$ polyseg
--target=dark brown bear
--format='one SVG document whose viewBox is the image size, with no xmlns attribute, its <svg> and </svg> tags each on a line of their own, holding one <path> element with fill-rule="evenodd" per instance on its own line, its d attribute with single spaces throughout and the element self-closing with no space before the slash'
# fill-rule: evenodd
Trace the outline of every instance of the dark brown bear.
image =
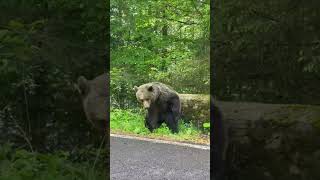
<svg viewBox="0 0 320 180">
<path fill-rule="evenodd" d="M 138 87 L 136 85 L 134 88 L 138 101 L 142 103 L 144 108 L 148 110 L 147 114 L 145 118 L 145 125 L 152 133 L 154 129 L 159 127 L 164 121 L 169 129 L 174 133 L 178 133 L 178 121 L 180 117 L 181 111 L 181 106 L 179 97 L 177 92 L 170 87 L 162 83 L 156 82 L 152 82 L 150 83 L 144 84 Z"/>
<path fill-rule="evenodd" d="M 85 113 L 87 118 L 93 126 L 101 132 L 105 133 L 107 129 L 108 105 L 108 99 L 109 101 L 108 94 L 108 74 L 103 74 L 99 76 L 92 80 L 88 80 L 83 76 L 79 76 L 78 81 L 77 88 L 81 96 L 84 110 Z"/>
</svg>

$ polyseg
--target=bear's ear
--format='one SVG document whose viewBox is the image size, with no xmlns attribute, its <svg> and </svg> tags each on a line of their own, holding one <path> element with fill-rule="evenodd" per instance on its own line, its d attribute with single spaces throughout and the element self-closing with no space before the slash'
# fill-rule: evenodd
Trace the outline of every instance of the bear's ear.
<svg viewBox="0 0 320 180">
<path fill-rule="evenodd" d="M 152 85 L 147 88 L 148 90 L 148 91 L 152 92 L 153 90 L 153 86 Z"/>
<path fill-rule="evenodd" d="M 90 89 L 88 81 L 84 76 L 80 76 L 78 79 L 78 90 L 81 95 L 84 96 L 88 93 Z"/>
<path fill-rule="evenodd" d="M 133 90 L 136 91 L 138 91 L 138 87 L 136 86 L 134 86 Z"/>
<path fill-rule="evenodd" d="M 79 84 L 73 83 L 73 87 L 80 95 L 81 93 L 81 91 L 78 85 Z"/>
</svg>

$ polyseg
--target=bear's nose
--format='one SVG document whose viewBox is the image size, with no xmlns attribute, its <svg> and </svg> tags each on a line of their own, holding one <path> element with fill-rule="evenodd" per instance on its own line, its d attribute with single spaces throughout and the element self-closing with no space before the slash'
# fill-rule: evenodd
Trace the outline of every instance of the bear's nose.
<svg viewBox="0 0 320 180">
<path fill-rule="evenodd" d="M 149 103 L 146 103 L 146 101 L 143 105 L 145 109 L 148 109 L 150 107 Z"/>
</svg>

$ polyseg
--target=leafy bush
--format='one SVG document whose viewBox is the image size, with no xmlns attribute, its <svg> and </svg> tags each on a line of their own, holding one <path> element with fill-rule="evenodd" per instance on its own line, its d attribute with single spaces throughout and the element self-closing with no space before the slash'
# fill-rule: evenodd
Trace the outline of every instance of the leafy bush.
<svg viewBox="0 0 320 180">
<path fill-rule="evenodd" d="M 85 158 L 85 161 L 81 160 L 71 160 L 71 155 L 67 152 L 62 151 L 49 154 L 43 154 L 35 152 L 29 152 L 23 149 L 13 148 L 12 144 L 5 144 L 0 146 L 0 179 L 3 180 L 67 180 L 71 179 L 84 180 L 102 180 L 107 178 L 107 172 L 104 163 L 99 162 L 95 167 L 94 165 L 94 161 Z"/>
<path fill-rule="evenodd" d="M 84 75 L 88 78 L 92 78 L 105 71 L 106 35 L 106 24 L 102 23 L 107 15 L 105 2 L 85 2 L 81 0 L 73 1 L 60 0 L 56 1 L 27 1 L 13 0 L 0 2 L 1 11 L 0 32 L 1 51 L 0 56 L 0 84 L 1 88 L 0 105 L 0 143 L 9 140 L 22 146 L 26 145 L 25 139 L 29 139 L 35 150 L 41 150 L 50 151 L 56 149 L 71 149 L 75 145 L 86 145 L 93 142 L 86 134 L 91 134 L 90 127 L 85 118 L 79 96 L 75 90 L 73 85 L 79 75 Z"/>
<path fill-rule="evenodd" d="M 159 81 L 170 85 L 174 87 L 174 89 L 180 93 L 195 93 L 193 94 L 201 93 L 205 94 L 206 93 L 210 93 L 210 77 L 209 60 L 206 59 L 202 60 L 188 59 L 183 61 L 178 61 L 176 64 L 172 64 L 169 66 L 167 71 L 161 71 L 155 70 L 150 72 L 149 76 L 153 77 L 157 81 Z"/>
<path fill-rule="evenodd" d="M 206 122 L 208 123 L 203 123 L 203 127 L 204 131 L 205 132 L 209 134 L 210 134 L 210 122 Z"/>
<path fill-rule="evenodd" d="M 129 1 L 115 0 L 111 2 L 110 24 L 112 26 L 110 35 L 111 39 L 111 62 L 112 72 L 111 76 L 112 102 L 113 106 L 119 108 L 137 108 L 137 103 L 131 90 L 134 85 L 139 85 L 154 81 L 159 81 L 167 84 L 171 86 L 180 93 L 208 93 L 209 91 L 209 40 L 209 13 L 210 7 L 208 2 L 178 1 Z"/>
<path fill-rule="evenodd" d="M 150 82 L 157 81 L 167 84 L 173 87 L 177 92 L 182 93 L 210 93 L 210 82 L 209 61 L 205 59 L 203 60 L 195 60 L 191 59 L 189 60 L 180 61 L 175 64 L 168 65 L 166 71 L 161 70 L 155 67 L 140 69 L 145 71 L 145 75 L 141 76 L 130 74 L 130 70 L 126 68 L 121 68 L 113 67 L 111 70 L 111 87 L 110 85 L 111 93 L 111 98 L 112 106 L 116 108 L 134 108 L 139 107 L 133 89 L 135 85 L 139 86 L 139 85 Z M 142 73 L 136 72 L 140 74 Z"/>
<path fill-rule="evenodd" d="M 128 75 L 124 68 L 112 68 L 110 72 L 111 77 L 110 80 L 110 88 L 111 102 L 111 106 L 117 108 L 126 108 L 134 106 L 137 106 L 137 100 L 136 102 L 135 92 L 133 91 L 133 87 L 138 84 L 138 80 L 135 79 Z"/>
<path fill-rule="evenodd" d="M 168 138 L 174 140 L 182 140 L 197 141 L 201 138 L 202 132 L 190 123 L 186 123 L 181 120 L 179 124 L 179 134 L 172 134 L 168 127 L 163 123 L 160 128 L 154 130 L 153 134 L 145 127 L 144 122 L 144 113 L 142 110 L 132 109 L 125 110 L 117 109 L 111 109 L 110 119 L 111 117 L 110 126 L 111 132 L 128 133 L 145 136 L 154 137 L 163 137 Z"/>
<path fill-rule="evenodd" d="M 92 78 L 106 70 L 105 63 L 107 35 L 107 7 L 105 1 L 85 1 L 81 0 L 71 1 L 66 0 L 48 1 L 27 1 L 13 0 L 0 2 L 0 10 L 1 14 L 0 23 L 0 84 L 1 88 L 0 105 L 0 145 L 9 141 L 15 143 L 12 147 L 0 146 L 0 179 L 89 179 L 105 179 L 105 169 L 101 167 L 103 163 L 97 160 L 96 165 L 100 167 L 98 171 L 92 167 L 94 163 L 91 157 L 97 155 L 88 149 L 83 149 L 90 144 L 94 146 L 93 134 L 83 112 L 80 98 L 73 85 L 79 75 L 84 75 L 88 78 Z M 38 152 L 55 152 L 50 154 L 31 153 L 19 148 L 27 148 Z M 58 149 L 73 152 L 68 155 L 54 151 Z M 82 148 L 77 153 L 73 151 L 78 148 Z"/>
<path fill-rule="evenodd" d="M 112 109 L 110 116 L 111 121 L 110 122 L 110 129 L 113 130 L 119 130 L 127 132 L 133 132 L 136 134 L 142 134 L 144 135 L 149 133 L 149 131 L 148 129 L 144 127 L 144 118 L 142 115 L 142 114 L 135 112 L 132 110 L 126 110 L 116 109 Z"/>
</svg>

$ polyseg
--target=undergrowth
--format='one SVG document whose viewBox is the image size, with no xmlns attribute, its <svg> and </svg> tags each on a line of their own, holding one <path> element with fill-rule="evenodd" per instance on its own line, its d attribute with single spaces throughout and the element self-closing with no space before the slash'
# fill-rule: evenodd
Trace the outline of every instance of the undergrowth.
<svg viewBox="0 0 320 180">
<path fill-rule="evenodd" d="M 168 127 L 163 123 L 160 128 L 156 129 L 152 133 L 145 127 L 144 122 L 144 113 L 131 110 L 112 109 L 110 115 L 111 120 L 110 123 L 110 128 L 112 133 L 126 133 L 150 137 L 163 137 L 167 139 L 182 141 L 191 141 L 200 143 L 206 141 L 204 142 L 208 143 L 208 139 L 204 138 L 203 133 L 193 125 L 190 123 L 184 123 L 182 119 L 179 123 L 179 133 L 175 134 L 172 134 Z"/>
<path fill-rule="evenodd" d="M 52 153 L 46 153 L 30 152 L 23 149 L 15 148 L 10 144 L 0 145 L 0 180 L 72 180 L 70 179 L 79 180 L 105 180 L 107 176 L 107 172 L 103 163 L 98 163 L 94 165 L 94 160 L 78 160 L 85 157 L 80 157 L 81 155 L 74 156 L 67 152 L 63 151 Z M 86 151 L 86 150 L 82 150 L 85 155 L 91 154 Z"/>
</svg>

